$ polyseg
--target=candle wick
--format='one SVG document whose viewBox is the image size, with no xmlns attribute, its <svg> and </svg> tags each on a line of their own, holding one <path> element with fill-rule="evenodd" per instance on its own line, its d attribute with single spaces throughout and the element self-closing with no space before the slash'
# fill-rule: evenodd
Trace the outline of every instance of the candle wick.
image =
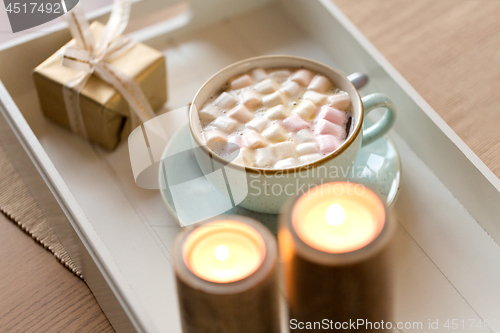
<svg viewBox="0 0 500 333">
<path fill-rule="evenodd" d="M 215 249 L 214 254 L 217 260 L 221 261 L 225 261 L 229 256 L 229 249 L 224 245 L 220 245 Z"/>
<path fill-rule="evenodd" d="M 342 206 L 338 204 L 333 204 L 327 208 L 325 215 L 326 220 L 327 224 L 331 225 L 333 226 L 343 224 L 346 218 L 345 212 Z"/>
</svg>

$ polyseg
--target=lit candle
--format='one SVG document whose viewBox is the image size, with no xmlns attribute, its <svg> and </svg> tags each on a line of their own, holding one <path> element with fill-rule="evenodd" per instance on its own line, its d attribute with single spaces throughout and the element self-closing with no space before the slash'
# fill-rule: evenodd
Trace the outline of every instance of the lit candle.
<svg viewBox="0 0 500 333">
<path fill-rule="evenodd" d="M 226 219 L 210 220 L 195 227 L 183 230 L 176 238 L 173 255 L 183 332 L 279 332 L 279 312 L 277 288 L 277 246 L 273 235 L 261 224 L 251 219 L 238 216 L 224 216 Z"/>
<path fill-rule="evenodd" d="M 279 241 L 284 270 L 285 288 L 289 303 L 290 319 L 305 322 L 321 321 L 326 318 L 334 323 L 361 319 L 365 321 L 377 322 L 390 320 L 392 311 L 391 288 L 388 260 L 388 248 L 394 227 L 393 221 L 389 219 L 383 203 L 372 191 L 362 185 L 348 182 L 334 182 L 317 186 L 292 202 L 280 216 Z M 364 332 L 372 332 L 370 326 L 359 329 Z M 374 330 L 380 333 L 380 327 Z"/>
</svg>

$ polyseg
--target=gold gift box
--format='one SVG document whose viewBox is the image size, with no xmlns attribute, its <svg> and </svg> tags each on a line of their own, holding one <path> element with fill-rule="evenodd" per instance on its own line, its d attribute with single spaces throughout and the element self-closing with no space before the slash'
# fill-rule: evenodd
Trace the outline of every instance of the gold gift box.
<svg viewBox="0 0 500 333">
<path fill-rule="evenodd" d="M 92 75 L 80 94 L 80 105 L 89 140 L 109 150 L 113 150 L 123 138 L 127 137 L 132 130 L 129 119 L 129 108 L 127 102 L 112 86 L 95 75 Z M 166 101 L 167 97 L 165 57 L 162 53 L 141 43 L 137 43 L 132 48 L 106 62 L 117 68 L 126 75 L 133 78 L 138 84 L 154 110 L 158 110 Z M 57 52 L 33 70 L 33 75 L 42 111 L 47 118 L 69 129 L 70 125 L 64 101 L 63 90 L 64 84 L 77 76 L 78 71 L 61 65 L 62 58 Z M 98 22 L 94 22 L 89 26 L 95 41 L 97 40 L 105 26 Z M 76 40 L 72 40 L 66 45 L 74 45 Z"/>
</svg>

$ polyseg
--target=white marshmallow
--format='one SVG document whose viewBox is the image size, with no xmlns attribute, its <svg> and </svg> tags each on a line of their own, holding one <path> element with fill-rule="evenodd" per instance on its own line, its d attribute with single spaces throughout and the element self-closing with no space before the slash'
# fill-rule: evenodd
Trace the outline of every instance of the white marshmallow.
<svg viewBox="0 0 500 333">
<path fill-rule="evenodd" d="M 253 79 L 247 74 L 234 79 L 230 82 L 230 89 L 232 90 L 236 90 L 249 86 L 253 84 Z"/>
<path fill-rule="evenodd" d="M 244 124 L 250 121 L 254 118 L 254 114 L 247 109 L 244 105 L 237 105 L 235 108 L 230 111 L 229 116 L 230 117 L 240 123 Z"/>
<path fill-rule="evenodd" d="M 294 143 L 290 141 L 285 141 L 287 142 L 282 142 L 274 145 L 274 152 L 277 159 L 280 160 L 291 157 L 295 157 L 296 155 L 295 145 Z"/>
<path fill-rule="evenodd" d="M 319 106 L 324 104 L 326 102 L 327 98 L 327 96 L 314 91 L 308 91 L 303 95 L 303 99 L 306 100 L 310 100 L 314 103 Z"/>
<path fill-rule="evenodd" d="M 295 158 L 291 157 L 293 158 L 289 158 L 276 162 L 274 166 L 275 169 L 282 169 L 294 167 L 298 165 L 299 163 L 299 161 Z"/>
<path fill-rule="evenodd" d="M 262 132 L 262 135 L 267 139 L 273 141 L 284 141 L 287 137 L 287 133 L 286 131 L 281 125 L 277 124 L 273 124 L 270 126 Z"/>
<path fill-rule="evenodd" d="M 333 85 L 331 81 L 329 79 L 322 75 L 316 75 L 309 84 L 308 89 L 311 90 L 324 94 L 328 92 L 332 89 Z"/>
<path fill-rule="evenodd" d="M 289 76 L 290 76 L 291 72 L 288 70 L 279 70 L 272 72 L 269 74 L 269 78 L 273 79 L 276 82 L 280 84 L 286 81 Z"/>
<path fill-rule="evenodd" d="M 218 108 L 213 105 L 209 104 L 210 105 L 207 105 L 200 111 L 198 113 L 199 118 L 202 123 L 206 123 L 211 122 L 216 119 L 219 115 L 220 111 Z"/>
<path fill-rule="evenodd" d="M 260 116 L 262 117 L 257 117 L 252 120 L 245 125 L 246 128 L 252 129 L 258 132 L 261 132 L 269 123 L 268 119 L 266 117 Z"/>
<path fill-rule="evenodd" d="M 296 82 L 300 85 L 306 87 L 309 85 L 313 77 L 313 73 L 311 71 L 304 69 L 300 69 L 293 74 L 291 75 L 290 80 Z"/>
<path fill-rule="evenodd" d="M 269 94 L 275 91 L 276 91 L 277 87 L 276 83 L 272 80 L 270 79 L 266 79 L 254 85 L 254 90 L 261 94 Z"/>
<path fill-rule="evenodd" d="M 303 118 L 305 120 L 310 120 L 315 114 L 318 107 L 311 101 L 309 100 L 303 100 L 300 104 L 293 109 L 293 113 L 297 114 Z"/>
<path fill-rule="evenodd" d="M 226 133 L 230 133 L 234 131 L 238 125 L 238 122 L 232 119 L 224 117 L 217 117 L 210 125 L 215 127 L 221 131 Z"/>
<path fill-rule="evenodd" d="M 286 107 L 283 105 L 277 105 L 265 112 L 267 113 L 265 114 L 268 119 L 274 120 L 287 118 L 290 114 L 290 110 Z"/>
<path fill-rule="evenodd" d="M 223 92 L 214 102 L 213 104 L 220 109 L 224 110 L 228 110 L 232 108 L 237 105 L 238 100 L 232 95 L 226 92 Z"/>
<path fill-rule="evenodd" d="M 331 135 L 318 135 L 316 139 L 319 147 L 319 151 L 324 154 L 328 154 L 332 152 L 338 148 L 342 143 L 339 139 Z"/>
<path fill-rule="evenodd" d="M 285 104 L 286 102 L 286 97 L 279 91 L 274 91 L 276 92 L 263 96 L 263 98 L 262 98 L 264 106 L 269 107 L 267 108 L 272 107 L 281 104 Z"/>
<path fill-rule="evenodd" d="M 267 78 L 267 74 L 265 70 L 261 68 L 254 68 L 256 69 L 252 70 L 252 75 L 254 79 L 255 82 L 258 82 L 263 80 Z"/>
<path fill-rule="evenodd" d="M 246 148 L 241 148 L 239 153 L 238 156 L 234 159 L 232 163 L 241 165 L 250 166 L 254 166 L 255 161 L 254 154 L 254 150 Z"/>
<path fill-rule="evenodd" d="M 299 157 L 301 164 L 308 164 L 308 163 L 316 161 L 323 157 L 321 154 L 315 153 L 313 154 L 306 155 Z"/>
<path fill-rule="evenodd" d="M 318 152 L 318 148 L 316 142 L 306 142 L 298 145 L 297 145 L 296 149 L 299 155 L 306 155 L 316 153 Z"/>
<path fill-rule="evenodd" d="M 213 142 L 227 142 L 227 136 L 226 134 L 214 129 L 215 130 L 209 130 L 204 132 L 204 135 L 205 141 L 208 145 L 209 144 Z"/>
<path fill-rule="evenodd" d="M 254 154 L 255 158 L 255 166 L 262 168 L 269 168 L 273 166 L 275 162 L 275 156 L 273 147 L 268 147 L 264 148 L 256 149 Z"/>
<path fill-rule="evenodd" d="M 244 92 L 243 91 L 242 98 L 243 104 L 248 108 L 252 109 L 256 108 L 262 104 L 262 99 L 261 95 L 256 92 L 252 90 L 248 90 Z"/>
<path fill-rule="evenodd" d="M 295 141 L 300 143 L 313 141 L 315 140 L 314 136 L 310 130 L 308 129 L 303 129 L 299 131 L 298 131 L 294 137 Z"/>
<path fill-rule="evenodd" d="M 328 103 L 333 107 L 338 109 L 345 110 L 349 109 L 351 105 L 351 100 L 349 96 L 346 92 L 342 92 L 335 94 L 328 97 Z"/>
<path fill-rule="evenodd" d="M 301 89 L 300 85 L 293 81 L 288 81 L 284 83 L 280 89 L 280 91 L 281 91 L 291 98 L 294 99 L 300 95 Z"/>
<path fill-rule="evenodd" d="M 251 149 L 255 149 L 265 147 L 266 143 L 262 137 L 258 132 L 251 130 L 250 130 L 243 135 L 248 147 Z"/>
<path fill-rule="evenodd" d="M 231 161 L 231 164 L 238 165 L 246 165 L 244 160 L 243 157 L 243 153 L 241 148 L 237 156 L 234 160 Z"/>
</svg>

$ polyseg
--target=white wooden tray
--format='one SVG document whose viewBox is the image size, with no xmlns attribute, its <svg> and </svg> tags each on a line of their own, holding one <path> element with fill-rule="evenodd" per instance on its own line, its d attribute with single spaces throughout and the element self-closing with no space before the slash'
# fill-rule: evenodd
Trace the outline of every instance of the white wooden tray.
<svg viewBox="0 0 500 333">
<path fill-rule="evenodd" d="M 401 332 L 427 331 L 429 320 L 439 320 L 440 332 L 447 331 L 443 326 L 447 319 L 466 320 L 466 332 L 500 332 L 500 328 L 486 330 L 468 326 L 471 320 L 500 320 L 500 182 L 429 106 L 329 0 L 226 0 L 177 2 L 172 0 L 150 0 L 134 4 L 131 26 L 138 28 L 131 36 L 163 51 L 167 56 L 169 88 L 168 110 L 186 105 L 204 81 L 224 66 L 248 57 L 267 54 L 288 54 L 304 56 L 324 62 L 347 74 L 358 71 L 366 72 L 372 80 L 361 93 L 383 92 L 391 96 L 399 110 L 399 118 L 391 135 L 397 144 L 403 163 L 402 191 L 395 208 L 398 218 L 396 273 L 396 321 L 423 323 L 423 329 L 402 329 Z M 70 38 L 63 25 L 57 25 L 48 31 L 0 46 L 0 129 L 0 142 L 5 147 L 56 230 L 58 235 L 84 273 L 86 280 L 116 331 L 163 332 L 180 332 L 178 312 L 170 254 L 172 242 L 179 228 L 166 209 L 158 192 L 140 189 L 134 183 L 126 144 L 122 144 L 114 153 L 105 152 L 44 119 L 40 111 L 30 72 Z M 149 22 L 147 15 L 167 15 L 164 8 L 175 5 L 166 11 L 178 14 L 172 19 L 139 30 Z M 92 15 L 102 21 L 106 19 L 106 10 Z"/>
</svg>

